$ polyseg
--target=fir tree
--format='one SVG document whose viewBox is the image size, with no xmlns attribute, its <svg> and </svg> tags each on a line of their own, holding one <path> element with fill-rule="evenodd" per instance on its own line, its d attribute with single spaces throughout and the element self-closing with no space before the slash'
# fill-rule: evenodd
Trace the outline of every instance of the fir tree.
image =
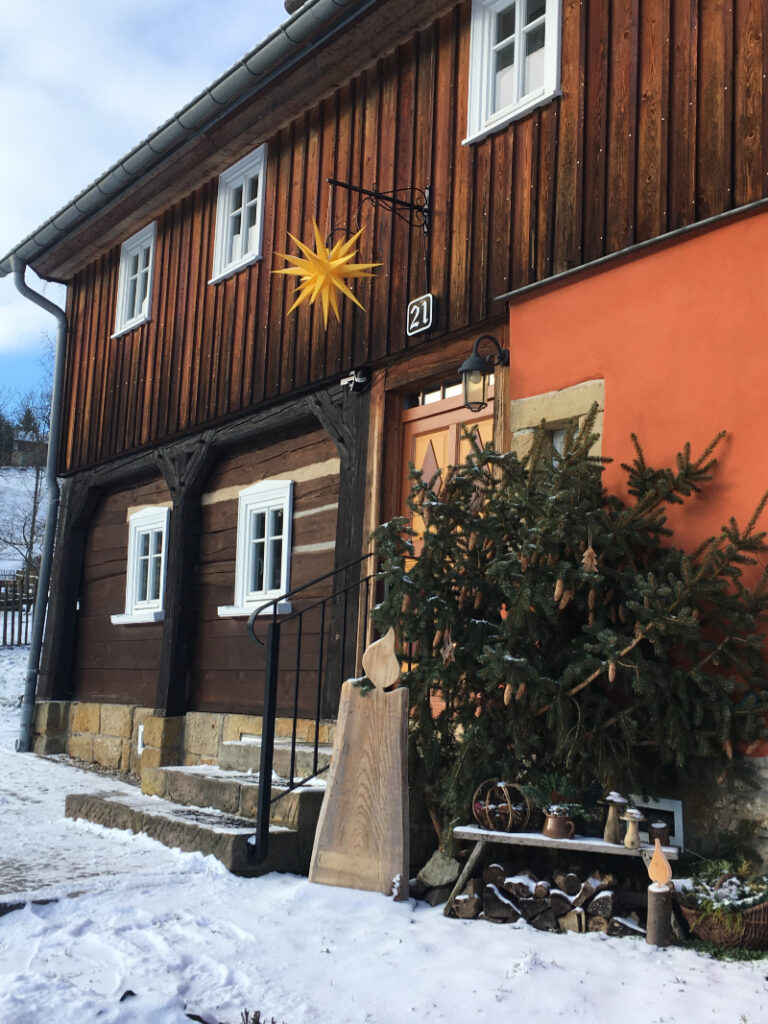
<svg viewBox="0 0 768 1024">
<path fill-rule="evenodd" d="M 733 520 L 691 554 L 674 547 L 666 521 L 667 507 L 688 501 L 711 480 L 720 434 L 696 460 L 686 444 L 674 468 L 650 468 L 635 436 L 635 460 L 626 467 L 631 502 L 624 503 L 602 487 L 603 460 L 591 455 L 595 409 L 580 428 L 568 430 L 562 455 L 551 451 L 543 429 L 526 457 L 475 446 L 464 464 L 451 469 L 439 493 L 414 470 L 409 507 L 427 526 L 419 538 L 402 517 L 384 525 L 374 534 L 389 589 L 374 618 L 379 630 L 394 625 L 410 667 L 406 674 L 412 713 L 410 768 L 414 789 L 424 793 L 437 833 L 446 839 L 450 826 L 468 817 L 472 790 L 483 778 L 497 776 L 530 781 L 557 770 L 584 788 L 596 778 L 607 787 L 648 794 L 697 757 L 729 761 L 736 743 L 748 743 L 763 734 L 763 712 L 768 709 L 762 630 L 768 618 L 768 577 L 764 571 L 753 588 L 745 583 L 742 572 L 768 552 L 764 532 L 755 529 L 768 493 L 744 529 Z"/>
</svg>

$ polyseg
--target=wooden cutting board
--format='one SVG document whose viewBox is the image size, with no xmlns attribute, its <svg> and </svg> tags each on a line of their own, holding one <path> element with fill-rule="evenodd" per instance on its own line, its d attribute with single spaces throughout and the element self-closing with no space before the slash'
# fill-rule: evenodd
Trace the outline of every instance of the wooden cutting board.
<svg viewBox="0 0 768 1024">
<path fill-rule="evenodd" d="M 351 681 L 343 683 L 329 777 L 316 832 L 309 874 L 310 881 L 407 897 L 409 856 L 407 764 L 408 691 L 404 687 L 386 693 L 385 688 L 400 679 L 400 665 L 395 652 L 395 634 L 391 629 L 387 635 L 370 646 L 363 657 L 364 671 L 375 687 L 364 696 Z"/>
</svg>

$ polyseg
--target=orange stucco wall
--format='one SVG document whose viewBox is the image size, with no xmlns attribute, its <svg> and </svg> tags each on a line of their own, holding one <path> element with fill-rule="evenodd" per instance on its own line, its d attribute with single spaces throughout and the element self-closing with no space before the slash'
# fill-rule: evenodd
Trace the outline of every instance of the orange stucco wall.
<svg viewBox="0 0 768 1024">
<path fill-rule="evenodd" d="M 766 440 L 766 400 L 768 396 L 768 213 L 760 212 L 660 246 L 521 298 L 510 307 L 510 382 L 512 399 L 532 396 L 601 377 L 605 382 L 603 454 L 615 460 L 603 477 L 608 488 L 621 492 L 625 476 L 619 464 L 632 458 L 631 431 L 638 435 L 650 465 L 668 464 L 687 440 L 697 455 L 719 429 L 726 429 L 729 437 L 720 445 L 718 475 L 707 493 L 695 499 L 687 512 L 670 516 L 677 544 L 688 547 L 714 532 L 732 515 L 745 524 L 768 483 L 768 444 Z M 768 528 L 768 515 L 763 515 L 762 527 Z"/>
</svg>

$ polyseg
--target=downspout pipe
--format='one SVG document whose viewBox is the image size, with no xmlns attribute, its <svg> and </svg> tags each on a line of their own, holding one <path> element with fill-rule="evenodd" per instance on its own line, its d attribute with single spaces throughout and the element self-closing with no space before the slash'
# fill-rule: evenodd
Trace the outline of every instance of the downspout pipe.
<svg viewBox="0 0 768 1024">
<path fill-rule="evenodd" d="M 62 416 L 64 365 L 67 331 L 67 320 L 64 311 L 58 306 L 30 288 L 25 281 L 26 264 L 13 254 L 10 258 L 14 284 L 20 294 L 55 317 L 57 321 L 57 332 L 46 467 L 47 511 L 32 629 L 25 687 L 22 701 L 20 730 L 16 745 L 16 752 L 29 752 L 31 748 L 32 725 L 50 582 L 54 544 L 60 499 L 60 489 L 56 471 Z"/>
</svg>

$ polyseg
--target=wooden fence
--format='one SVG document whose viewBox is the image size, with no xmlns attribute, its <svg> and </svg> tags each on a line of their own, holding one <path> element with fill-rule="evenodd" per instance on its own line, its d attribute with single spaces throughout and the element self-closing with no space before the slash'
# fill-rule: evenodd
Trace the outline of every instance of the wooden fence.
<svg viewBox="0 0 768 1024">
<path fill-rule="evenodd" d="M 2 647 L 27 645 L 30 641 L 31 630 L 37 584 L 37 578 L 21 579 L 15 576 L 4 578 L 0 577 L 0 626 L 2 637 L 1 643 Z"/>
</svg>

